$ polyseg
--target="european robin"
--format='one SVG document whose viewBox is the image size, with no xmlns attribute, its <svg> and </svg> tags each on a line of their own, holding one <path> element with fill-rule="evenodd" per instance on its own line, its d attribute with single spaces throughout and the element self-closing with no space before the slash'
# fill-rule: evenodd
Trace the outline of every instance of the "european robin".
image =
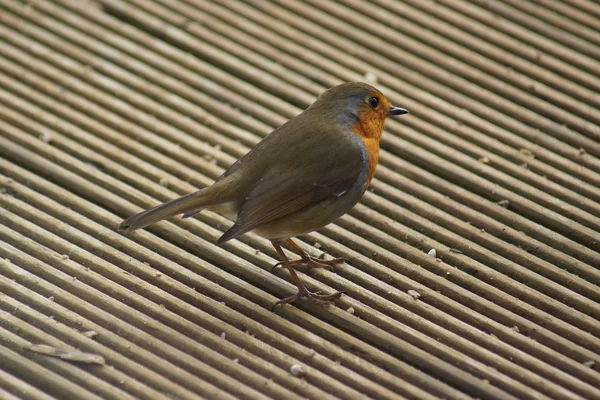
<svg viewBox="0 0 600 400">
<path fill-rule="evenodd" d="M 317 303 L 327 303 L 340 297 L 342 292 L 327 295 L 309 291 L 294 269 L 297 264 L 322 267 L 345 261 L 343 259 L 323 260 L 314 258 L 300 248 L 291 238 L 322 228 L 348 212 L 363 196 L 375 172 L 379 157 L 379 146 L 385 121 L 390 116 L 407 114 L 407 110 L 393 106 L 379 90 L 365 83 L 354 82 L 341 84 L 326 91 L 306 110 L 276 129 L 261 141 L 248 153 L 237 161 L 212 185 L 198 191 L 170 201 L 131 217 L 122 222 L 118 229 L 127 232 L 143 228 L 158 221 L 183 213 L 183 218 L 188 218 L 206 209 L 220 213 L 235 222 L 216 242 L 221 244 L 252 231 L 270 240 L 297 286 L 299 292 L 277 302 L 274 306 L 290 303 L 305 296 Z M 301 258 L 289 261 L 281 246 L 285 240 Z"/>
</svg>

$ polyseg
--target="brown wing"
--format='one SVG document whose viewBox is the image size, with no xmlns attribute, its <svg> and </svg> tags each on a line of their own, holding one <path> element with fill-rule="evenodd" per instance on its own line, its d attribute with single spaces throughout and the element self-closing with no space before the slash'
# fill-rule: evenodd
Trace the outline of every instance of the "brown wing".
<svg viewBox="0 0 600 400">
<path fill-rule="evenodd" d="M 306 164 L 302 162 L 277 165 L 269 169 L 252 189 L 240 208 L 237 221 L 217 242 L 222 243 L 239 236 L 261 225 L 301 210 L 326 199 L 339 196 L 350 188 L 359 177 L 362 169 L 362 159 L 361 150 L 354 146 L 343 146 L 348 147 L 345 151 L 314 161 L 307 172 Z"/>
</svg>

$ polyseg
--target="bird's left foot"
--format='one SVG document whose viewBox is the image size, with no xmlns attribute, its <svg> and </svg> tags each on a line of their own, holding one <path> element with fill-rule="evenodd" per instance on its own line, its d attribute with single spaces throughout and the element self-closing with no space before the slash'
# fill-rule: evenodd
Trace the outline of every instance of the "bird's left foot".
<svg viewBox="0 0 600 400">
<path fill-rule="evenodd" d="M 314 303 L 319 305 L 326 306 L 332 304 L 335 300 L 340 298 L 344 292 L 340 291 L 332 294 L 326 295 L 319 292 L 310 292 L 306 287 L 302 287 L 297 294 L 280 300 L 275 303 L 271 308 L 272 311 L 279 306 L 291 303 L 301 298 L 306 298 L 310 299 Z"/>
</svg>

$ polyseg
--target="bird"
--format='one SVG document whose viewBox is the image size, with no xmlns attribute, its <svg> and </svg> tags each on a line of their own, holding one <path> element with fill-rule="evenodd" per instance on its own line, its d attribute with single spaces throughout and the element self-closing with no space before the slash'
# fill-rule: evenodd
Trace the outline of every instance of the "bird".
<svg viewBox="0 0 600 400">
<path fill-rule="evenodd" d="M 380 141 L 387 117 L 408 114 L 406 109 L 393 106 L 380 90 L 366 83 L 358 82 L 346 82 L 326 90 L 304 111 L 277 128 L 259 142 L 246 154 L 229 167 L 212 185 L 162 204 L 126 219 L 118 227 L 118 231 L 129 232 L 144 228 L 153 223 L 181 214 L 188 219 L 205 209 L 222 214 L 235 223 L 215 242 L 219 245 L 251 231 L 271 241 L 281 261 L 274 266 L 285 265 L 297 288 L 297 293 L 276 302 L 272 308 L 290 303 L 302 298 L 307 298 L 318 304 L 329 304 L 340 297 L 344 292 L 329 294 L 310 291 L 295 271 L 295 266 L 326 267 L 346 261 L 342 258 L 325 260 L 311 256 L 295 243 L 292 238 L 323 228 L 350 211 L 364 195 L 375 173 L 379 158 Z M 290 261 L 282 247 L 286 242 L 300 258 Z"/>
</svg>

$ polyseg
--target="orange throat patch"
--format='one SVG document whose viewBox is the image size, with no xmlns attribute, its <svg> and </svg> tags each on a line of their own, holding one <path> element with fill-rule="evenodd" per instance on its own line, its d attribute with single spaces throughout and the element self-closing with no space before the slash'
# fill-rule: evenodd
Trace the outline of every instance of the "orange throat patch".
<svg viewBox="0 0 600 400">
<path fill-rule="evenodd" d="M 364 138 L 363 136 L 362 140 L 367 150 L 368 156 L 367 186 L 368 187 L 375 173 L 378 164 L 379 156 L 379 140 L 374 139 L 370 138 Z"/>
<path fill-rule="evenodd" d="M 368 155 L 367 185 L 369 185 L 373 176 L 374 176 L 379 159 L 379 154 L 380 142 L 386 116 L 373 110 L 365 110 L 359 114 L 359 121 L 352 127 L 352 131 L 356 134 L 361 137 L 367 151 Z"/>
</svg>

